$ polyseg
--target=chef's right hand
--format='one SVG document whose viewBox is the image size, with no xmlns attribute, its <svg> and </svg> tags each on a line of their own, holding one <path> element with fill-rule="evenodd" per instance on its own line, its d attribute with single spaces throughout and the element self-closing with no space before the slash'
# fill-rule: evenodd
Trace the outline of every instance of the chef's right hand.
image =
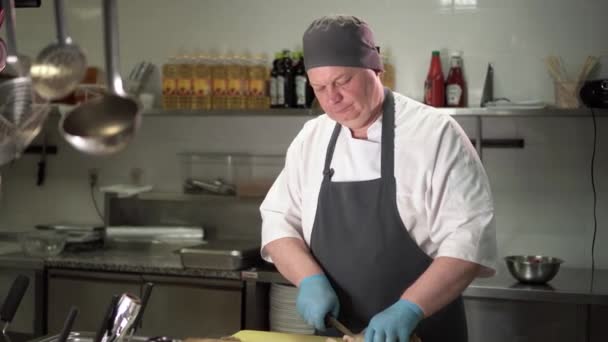
<svg viewBox="0 0 608 342">
<path fill-rule="evenodd" d="M 325 317 L 331 313 L 334 317 L 338 317 L 339 311 L 339 300 L 327 277 L 323 274 L 316 274 L 305 278 L 300 282 L 298 295 L 296 302 L 296 307 L 298 312 L 308 324 L 314 326 L 316 330 L 324 331 L 326 329 L 325 324 Z"/>
</svg>

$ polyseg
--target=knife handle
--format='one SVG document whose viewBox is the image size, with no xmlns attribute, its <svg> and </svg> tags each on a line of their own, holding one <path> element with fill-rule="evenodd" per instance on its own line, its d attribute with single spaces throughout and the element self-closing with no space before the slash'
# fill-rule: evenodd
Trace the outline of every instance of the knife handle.
<svg viewBox="0 0 608 342">
<path fill-rule="evenodd" d="M 19 274 L 13 282 L 10 289 L 8 294 L 5 299 L 0 310 L 0 319 L 7 324 L 12 321 L 17 310 L 22 300 L 29 285 L 29 279 L 26 275 Z"/>
<path fill-rule="evenodd" d="M 343 334 L 352 337 L 356 335 L 349 329 L 341 323 L 334 317 L 330 315 L 327 315 L 326 320 L 328 324 L 334 327 Z"/>
</svg>

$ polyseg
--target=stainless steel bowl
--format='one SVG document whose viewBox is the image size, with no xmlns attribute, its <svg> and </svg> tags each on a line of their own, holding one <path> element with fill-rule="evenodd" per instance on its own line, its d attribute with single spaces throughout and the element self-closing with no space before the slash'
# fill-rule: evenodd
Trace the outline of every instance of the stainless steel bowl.
<svg viewBox="0 0 608 342">
<path fill-rule="evenodd" d="M 543 284 L 553 279 L 558 272 L 563 260 L 554 257 L 533 255 L 516 255 L 504 257 L 509 271 L 517 280 L 524 283 Z"/>
</svg>

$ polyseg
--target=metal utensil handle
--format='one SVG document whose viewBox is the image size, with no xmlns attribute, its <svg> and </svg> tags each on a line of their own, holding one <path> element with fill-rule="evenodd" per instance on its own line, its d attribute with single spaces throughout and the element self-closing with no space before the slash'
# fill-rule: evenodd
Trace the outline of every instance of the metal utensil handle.
<svg viewBox="0 0 608 342">
<path fill-rule="evenodd" d="M 7 59 L 11 57 L 17 57 L 16 29 L 16 22 L 13 0 L 2 0 L 2 3 L 5 15 L 6 21 L 5 25 L 6 27 L 7 49 L 8 54 Z"/>
<path fill-rule="evenodd" d="M 119 297 L 118 295 L 113 295 L 108 307 L 103 317 L 101 324 L 96 333 L 95 337 L 94 342 L 100 342 L 106 331 L 110 330 L 109 324 L 113 323 L 113 318 L 116 305 L 118 303 Z"/>
<path fill-rule="evenodd" d="M 153 283 L 149 282 L 148 282 L 144 284 L 143 293 L 141 300 L 141 306 L 137 316 L 132 326 L 130 334 L 134 334 L 136 332 L 139 327 L 139 324 L 142 318 L 144 311 L 145 310 L 154 285 Z"/>
<path fill-rule="evenodd" d="M 103 0 L 103 21 L 104 39 L 105 55 L 106 77 L 107 86 L 110 90 L 113 93 L 120 96 L 125 96 L 122 79 L 119 70 L 119 43 L 118 30 L 117 9 L 116 0 Z"/>
<path fill-rule="evenodd" d="M 2 333 L 5 333 L 7 328 L 9 324 L 13 319 L 16 312 L 27 289 L 29 285 L 29 277 L 22 275 L 18 275 L 16 279 L 13 282 L 8 294 L 3 303 L 0 312 L 0 319 L 5 322 Z"/>
<path fill-rule="evenodd" d="M 58 43 L 62 45 L 71 43 L 71 39 L 67 35 L 65 20 L 64 4 L 64 0 L 54 0 L 54 6 L 56 30 Z"/>
<path fill-rule="evenodd" d="M 56 342 L 66 342 L 67 339 L 72 329 L 75 319 L 78 314 L 79 311 L 77 307 L 73 306 L 72 306 L 69 312 L 63 327 L 59 336 L 59 337 Z"/>
</svg>

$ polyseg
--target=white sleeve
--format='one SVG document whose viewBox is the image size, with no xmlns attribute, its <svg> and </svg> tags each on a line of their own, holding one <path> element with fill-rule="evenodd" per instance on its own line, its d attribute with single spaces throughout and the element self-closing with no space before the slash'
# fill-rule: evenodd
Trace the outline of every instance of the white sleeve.
<svg viewBox="0 0 608 342">
<path fill-rule="evenodd" d="M 476 151 L 465 133 L 455 120 L 449 118 L 442 129 L 437 148 L 435 167 L 433 171 L 430 190 L 426 197 L 426 204 L 432 240 L 440 246 L 436 256 L 447 256 L 477 263 L 483 266 L 481 276 L 489 276 L 494 274 L 497 255 L 496 231 L 494 216 L 494 207 L 489 182 L 487 176 Z"/>
<path fill-rule="evenodd" d="M 261 255 L 267 261 L 272 262 L 271 258 L 265 253 L 264 248 L 268 243 L 281 238 L 290 237 L 303 239 L 301 219 L 301 204 L 302 198 L 301 191 L 300 170 L 302 143 L 302 132 L 292 142 L 287 151 L 284 168 L 270 189 L 261 205 L 260 209 L 262 220 L 262 224 L 261 233 L 262 237 L 261 246 Z"/>
</svg>

